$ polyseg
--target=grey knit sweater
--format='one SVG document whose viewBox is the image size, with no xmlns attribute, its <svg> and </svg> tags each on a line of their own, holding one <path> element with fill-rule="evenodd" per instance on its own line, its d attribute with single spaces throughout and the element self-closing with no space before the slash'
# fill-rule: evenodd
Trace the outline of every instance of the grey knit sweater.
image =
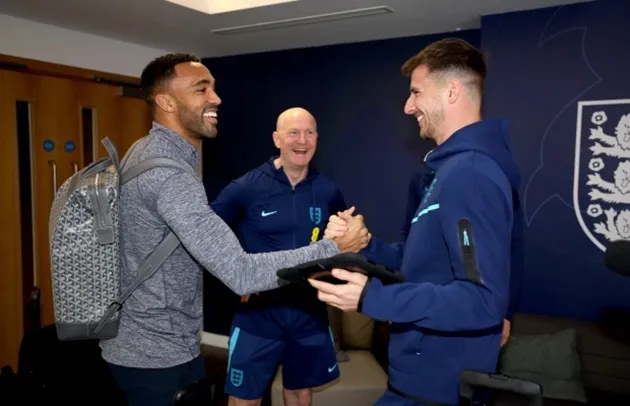
<svg viewBox="0 0 630 406">
<path fill-rule="evenodd" d="M 123 185 L 121 193 L 121 239 L 123 256 L 122 279 L 123 289 L 133 280 L 138 266 L 159 243 L 169 228 L 178 236 L 182 244 L 151 278 L 138 287 L 122 308 L 118 337 L 101 341 L 102 355 L 107 362 L 124 366 L 140 368 L 162 368 L 178 365 L 199 356 L 203 309 L 201 271 L 204 267 L 238 295 L 245 295 L 278 287 L 276 270 L 312 260 L 331 256 L 340 253 L 334 241 L 325 240 L 296 250 L 256 254 L 246 254 L 232 231 L 209 206 L 204 187 L 199 178 L 192 174 L 168 168 L 157 168 L 145 173 Z M 140 141 L 128 159 L 127 166 L 152 157 L 167 157 L 194 168 L 199 157 L 195 147 L 176 133 L 155 122 L 149 134 Z M 210 312 L 222 309 L 205 309 Z"/>
</svg>

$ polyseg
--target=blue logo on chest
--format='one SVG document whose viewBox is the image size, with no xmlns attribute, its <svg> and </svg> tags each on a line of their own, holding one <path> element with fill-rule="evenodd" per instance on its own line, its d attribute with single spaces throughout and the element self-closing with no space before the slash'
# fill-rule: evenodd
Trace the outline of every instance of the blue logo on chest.
<svg viewBox="0 0 630 406">
<path fill-rule="evenodd" d="M 309 207 L 309 213 L 311 221 L 316 225 L 319 225 L 322 219 L 322 212 L 320 207 Z"/>
<path fill-rule="evenodd" d="M 437 177 L 434 177 L 432 181 L 429 186 L 425 187 L 423 197 L 417 213 L 413 218 L 411 222 L 412 224 L 418 221 L 419 218 L 431 212 L 439 209 L 440 205 L 439 203 L 434 203 L 427 206 L 428 200 L 432 196 L 437 181 Z"/>
</svg>

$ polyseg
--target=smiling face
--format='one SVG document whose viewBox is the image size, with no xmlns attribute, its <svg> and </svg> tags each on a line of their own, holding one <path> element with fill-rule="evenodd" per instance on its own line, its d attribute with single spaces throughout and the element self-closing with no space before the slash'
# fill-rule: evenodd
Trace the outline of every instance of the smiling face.
<svg viewBox="0 0 630 406">
<path fill-rule="evenodd" d="M 196 138 L 206 137 L 211 138 L 216 137 L 218 120 L 217 111 L 221 100 L 214 89 L 215 81 L 207 68 L 199 63 L 184 63 L 176 66 L 176 77 L 172 79 L 171 84 L 172 94 L 176 108 L 174 112 L 176 116 L 176 122 L 190 135 Z"/>
<path fill-rule="evenodd" d="M 410 95 L 406 102 L 404 109 L 406 114 L 414 116 L 417 120 L 420 127 L 420 134 L 421 138 L 429 140 L 438 140 L 441 133 L 441 127 L 445 120 L 445 108 L 441 96 L 441 88 L 432 75 L 426 65 L 421 65 L 414 69 L 411 75 L 410 91 Z"/>
<path fill-rule="evenodd" d="M 315 119 L 309 112 L 301 108 L 293 108 L 284 112 L 278 117 L 277 128 L 273 135 L 274 144 L 280 151 L 280 159 L 283 166 L 291 167 L 293 169 L 302 169 L 307 168 L 315 153 L 317 145 L 317 128 Z"/>
<path fill-rule="evenodd" d="M 402 74 L 410 79 L 410 95 L 405 103 L 404 112 L 416 119 L 420 127 L 420 134 L 423 139 L 432 139 L 438 146 L 460 129 L 481 119 L 481 105 L 487 68 L 484 57 L 480 50 L 460 38 L 446 38 L 430 44 L 405 62 L 401 68 Z"/>
</svg>

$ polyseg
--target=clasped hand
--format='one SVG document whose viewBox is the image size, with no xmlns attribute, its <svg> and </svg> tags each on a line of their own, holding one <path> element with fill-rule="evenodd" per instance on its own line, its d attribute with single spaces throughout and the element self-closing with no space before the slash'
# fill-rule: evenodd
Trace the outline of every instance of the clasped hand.
<svg viewBox="0 0 630 406">
<path fill-rule="evenodd" d="M 332 275 L 336 278 L 347 282 L 346 284 L 336 285 L 309 278 L 309 283 L 318 290 L 318 299 L 330 305 L 345 311 L 353 311 L 357 310 L 362 292 L 369 278 L 363 274 L 340 269 L 332 269 Z M 356 208 L 353 207 L 330 217 L 325 233 L 325 238 L 330 238 L 336 241 L 342 251 L 349 252 L 357 252 L 366 247 L 371 237 L 364 223 L 363 215 L 352 216 Z"/>
<path fill-rule="evenodd" d="M 371 237 L 365 225 L 363 215 L 351 216 L 355 210 L 355 206 L 343 212 L 340 212 L 336 215 L 331 215 L 323 238 L 330 238 L 334 240 L 338 246 L 341 252 L 352 252 L 356 253 L 366 247 Z"/>
</svg>

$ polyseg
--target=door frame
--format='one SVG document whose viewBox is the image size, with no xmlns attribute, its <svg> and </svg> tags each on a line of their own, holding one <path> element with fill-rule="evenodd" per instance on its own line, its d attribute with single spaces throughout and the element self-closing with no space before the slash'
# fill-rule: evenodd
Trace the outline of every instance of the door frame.
<svg viewBox="0 0 630 406">
<path fill-rule="evenodd" d="M 117 74 L 109 72 L 99 71 L 63 65 L 8 55 L 4 54 L 0 54 L 0 69 L 15 70 L 22 72 L 27 73 L 59 77 L 76 80 L 83 80 L 93 82 L 108 82 L 115 84 L 137 88 L 140 86 L 140 78 Z"/>
</svg>

